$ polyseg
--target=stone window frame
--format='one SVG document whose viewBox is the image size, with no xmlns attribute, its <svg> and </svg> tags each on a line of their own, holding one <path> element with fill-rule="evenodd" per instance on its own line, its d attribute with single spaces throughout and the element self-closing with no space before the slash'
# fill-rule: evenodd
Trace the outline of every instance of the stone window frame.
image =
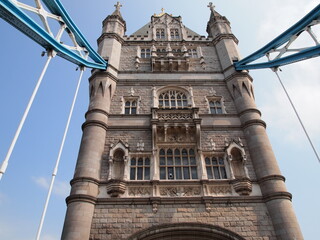
<svg viewBox="0 0 320 240">
<path fill-rule="evenodd" d="M 221 155 L 211 154 L 213 155 L 208 155 L 204 156 L 205 167 L 206 169 L 207 179 L 212 180 L 224 180 L 229 179 L 229 175 L 227 170 L 229 166 L 228 167 L 228 162 L 226 157 L 225 155 Z M 210 175 L 208 170 L 212 171 L 211 172 L 211 177 L 208 176 Z M 217 162 L 215 164 L 214 162 L 214 158 Z M 220 162 L 222 161 L 223 163 Z M 209 163 L 208 161 L 209 159 Z"/>
<path fill-rule="evenodd" d="M 151 57 L 151 52 L 150 48 L 141 48 L 140 53 L 140 58 L 146 59 Z"/>
<path fill-rule="evenodd" d="M 168 86 L 164 86 L 157 89 L 156 87 L 152 87 L 153 105 L 154 108 L 169 109 L 183 109 L 181 108 L 164 108 L 160 107 L 159 102 L 159 95 L 167 91 L 172 90 L 179 91 L 183 93 L 187 96 L 187 107 L 185 108 L 195 107 L 193 96 L 193 92 L 191 87 L 188 88 L 190 89 L 186 89 L 183 87 L 178 86 L 174 85 L 166 85 Z"/>
<path fill-rule="evenodd" d="M 195 149 L 195 147 L 191 146 L 178 146 L 173 148 L 164 146 L 159 148 L 159 155 L 158 153 L 159 161 L 159 180 L 170 181 L 190 181 L 199 179 L 198 169 L 197 156 Z M 184 149 L 187 153 L 185 156 L 183 153 Z M 171 150 L 172 154 L 173 155 L 168 151 Z M 187 163 L 182 161 L 187 161 Z M 179 150 L 179 155 L 178 153 Z"/>
<path fill-rule="evenodd" d="M 192 49 L 188 49 L 188 53 L 191 58 L 198 58 L 198 53 L 197 49 L 193 48 Z"/>
<path fill-rule="evenodd" d="M 149 156 L 144 156 L 136 155 L 138 156 L 133 155 L 130 159 L 130 162 L 129 169 L 130 167 L 129 176 L 130 181 L 149 180 L 151 180 L 151 157 Z M 135 161 L 134 163 L 133 165 L 133 160 Z M 141 175 L 139 173 L 140 171 Z M 140 162 L 141 164 L 138 163 Z M 138 176 L 140 175 L 141 177 Z"/>
<path fill-rule="evenodd" d="M 179 40 L 180 38 L 180 32 L 178 28 L 171 28 L 170 31 L 170 39 L 173 40 Z"/>
<path fill-rule="evenodd" d="M 169 89 L 166 91 L 162 91 L 164 92 L 159 93 L 158 98 L 158 104 L 159 108 L 168 109 L 176 109 L 187 108 L 189 104 L 188 103 L 188 96 L 185 92 L 175 89 Z"/>
<path fill-rule="evenodd" d="M 212 115 L 226 114 L 226 111 L 224 102 L 224 98 L 221 96 L 213 95 L 215 96 L 208 96 L 206 97 L 208 113 Z M 221 106 L 220 105 L 221 112 L 213 112 L 212 109 L 213 107 L 213 109 L 217 110 L 218 106 L 217 108 L 216 104 L 212 107 L 211 107 L 210 103 L 212 102 L 219 102 Z"/>
<path fill-rule="evenodd" d="M 125 115 L 135 115 L 139 114 L 140 106 L 140 102 L 141 100 L 139 96 L 123 96 L 122 99 L 122 111 L 121 113 Z M 134 102 L 136 103 L 136 112 L 134 113 L 132 113 L 132 107 L 135 107 L 131 104 Z M 127 101 L 128 102 L 130 102 L 130 105 L 128 106 L 126 106 Z M 126 113 L 126 109 L 129 109 L 129 113 Z"/>
<path fill-rule="evenodd" d="M 164 40 L 166 39 L 165 28 L 156 28 L 156 39 L 159 40 Z"/>
</svg>

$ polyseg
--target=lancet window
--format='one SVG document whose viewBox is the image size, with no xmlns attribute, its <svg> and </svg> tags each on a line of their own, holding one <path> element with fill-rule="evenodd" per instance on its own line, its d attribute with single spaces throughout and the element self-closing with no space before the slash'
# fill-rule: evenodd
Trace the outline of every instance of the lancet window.
<svg viewBox="0 0 320 240">
<path fill-rule="evenodd" d="M 127 100 L 125 101 L 124 112 L 126 114 L 136 114 L 137 112 L 137 100 Z"/>
<path fill-rule="evenodd" d="M 209 103 L 210 113 L 213 114 L 222 114 L 223 112 L 221 101 L 222 100 L 218 100 L 219 99 L 215 100 L 210 100 Z"/>
<path fill-rule="evenodd" d="M 187 96 L 183 93 L 179 91 L 175 90 L 171 90 L 164 92 L 159 95 L 159 107 L 164 108 L 184 108 L 188 106 L 188 103 Z"/>
</svg>

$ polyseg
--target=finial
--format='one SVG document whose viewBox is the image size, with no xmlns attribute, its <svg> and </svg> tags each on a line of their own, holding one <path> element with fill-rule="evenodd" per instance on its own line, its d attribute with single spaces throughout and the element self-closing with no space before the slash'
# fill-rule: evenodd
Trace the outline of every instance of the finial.
<svg viewBox="0 0 320 240">
<path fill-rule="evenodd" d="M 113 6 L 117 7 L 116 8 L 116 11 L 120 11 L 120 8 L 123 6 L 119 3 L 121 2 L 117 2 L 117 4 Z"/>
<path fill-rule="evenodd" d="M 209 7 L 212 13 L 213 11 L 214 13 L 215 4 L 214 6 L 212 2 L 209 2 L 209 5 L 206 7 Z"/>
<path fill-rule="evenodd" d="M 166 9 L 162 8 L 161 7 L 162 14 L 164 14 L 164 10 Z"/>
</svg>

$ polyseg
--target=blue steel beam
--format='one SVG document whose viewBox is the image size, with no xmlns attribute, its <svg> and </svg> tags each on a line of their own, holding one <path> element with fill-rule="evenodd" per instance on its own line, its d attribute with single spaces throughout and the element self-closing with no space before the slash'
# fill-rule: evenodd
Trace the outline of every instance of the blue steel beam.
<svg viewBox="0 0 320 240">
<path fill-rule="evenodd" d="M 81 66 L 105 70 L 107 66 L 107 62 L 96 53 L 87 41 L 73 22 L 62 5 L 58 0 L 47 0 L 43 1 L 52 13 L 57 15 L 61 17 L 69 30 L 73 33 L 79 46 L 84 47 L 88 52 L 90 57 L 94 62 L 89 61 L 80 55 L 75 51 L 67 48 L 59 42 L 27 15 L 16 6 L 12 1 L 8 0 L 0 0 L 0 17 L 39 44 L 45 48 L 56 51 L 58 55 L 64 58 L 69 61 Z"/>
<path fill-rule="evenodd" d="M 297 36 L 303 32 L 308 26 L 311 26 L 313 21 L 320 19 L 320 4 L 317 6 L 298 22 L 281 34 L 273 40 L 263 47 L 247 57 L 239 61 L 234 63 L 235 69 L 238 70 L 248 70 L 253 69 L 272 68 L 277 67 L 295 62 L 304 60 L 310 58 L 316 57 L 320 55 L 320 46 L 310 47 L 300 51 L 300 52 L 292 54 L 289 56 L 279 58 L 266 62 L 249 64 L 258 59 L 267 55 L 271 50 L 275 49 L 288 42 L 293 36 Z"/>
</svg>

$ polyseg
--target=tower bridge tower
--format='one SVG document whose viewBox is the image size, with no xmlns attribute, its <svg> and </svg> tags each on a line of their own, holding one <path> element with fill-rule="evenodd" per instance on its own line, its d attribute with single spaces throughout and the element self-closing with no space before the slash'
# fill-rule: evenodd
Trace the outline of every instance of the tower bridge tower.
<svg viewBox="0 0 320 240">
<path fill-rule="evenodd" d="M 262 239 L 303 240 L 292 206 L 291 195 L 287 190 L 265 130 L 266 126 L 255 104 L 251 77 L 246 71 L 236 72 L 232 62 L 238 59 L 237 38 L 232 34 L 229 21 L 215 10 L 212 4 L 209 5 L 211 13 L 207 27 L 208 37 L 201 36 L 182 24 L 181 16 L 173 16 L 164 12 L 151 16 L 151 21 L 130 36 L 125 36 L 126 24 L 120 12 L 121 4 L 116 4 L 116 10 L 103 21 L 102 33 L 98 40 L 99 54 L 109 62 L 107 71 L 94 70 L 89 80 L 90 103 L 83 126 L 83 135 L 74 176 L 71 182 L 72 188 L 67 201 L 68 206 L 62 236 L 63 240 L 152 239 L 172 240 L 179 239 L 194 239 L 198 240 L 215 239 L 227 240 Z"/>
</svg>

